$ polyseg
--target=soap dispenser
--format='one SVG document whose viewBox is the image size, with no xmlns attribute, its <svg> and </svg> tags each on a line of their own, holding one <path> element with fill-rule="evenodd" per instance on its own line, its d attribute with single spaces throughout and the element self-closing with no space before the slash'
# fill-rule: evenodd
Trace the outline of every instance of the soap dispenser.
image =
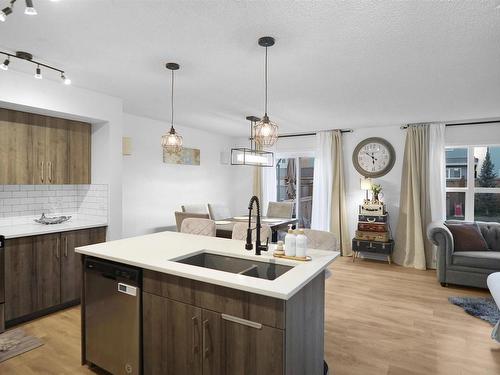
<svg viewBox="0 0 500 375">
<path fill-rule="evenodd" d="M 288 232 L 285 237 L 285 255 L 288 256 L 295 256 L 296 252 L 296 236 L 290 225 L 288 231 Z"/>
<path fill-rule="evenodd" d="M 307 247 L 307 238 L 304 233 L 304 229 L 300 229 L 297 231 L 296 240 L 296 257 L 304 258 L 306 257 Z"/>
</svg>

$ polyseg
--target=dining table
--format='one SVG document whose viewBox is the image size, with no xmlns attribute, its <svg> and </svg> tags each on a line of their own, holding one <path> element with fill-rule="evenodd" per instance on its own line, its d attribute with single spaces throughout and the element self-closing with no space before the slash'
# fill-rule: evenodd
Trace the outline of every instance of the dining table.
<svg viewBox="0 0 500 375">
<path fill-rule="evenodd" d="M 261 224 L 265 224 L 269 226 L 271 230 L 272 234 L 271 242 L 275 244 L 278 240 L 278 234 L 279 230 L 286 230 L 289 225 L 294 225 L 298 222 L 298 218 L 283 218 L 261 217 Z M 232 238 L 232 231 L 235 224 L 243 222 L 248 223 L 248 216 L 238 216 L 215 221 L 216 225 L 216 237 L 228 238 Z M 252 216 L 252 221 L 255 226 L 256 216 Z"/>
</svg>

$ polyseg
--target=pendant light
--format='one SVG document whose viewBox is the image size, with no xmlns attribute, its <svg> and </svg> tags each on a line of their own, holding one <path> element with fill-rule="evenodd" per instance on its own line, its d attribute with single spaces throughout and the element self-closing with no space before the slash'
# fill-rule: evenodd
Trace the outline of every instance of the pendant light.
<svg viewBox="0 0 500 375">
<path fill-rule="evenodd" d="M 275 39 L 272 37 L 266 36 L 268 37 L 263 37 L 258 40 L 258 44 L 263 47 L 265 47 L 265 113 L 263 117 L 255 126 L 255 139 L 258 144 L 262 146 L 273 146 L 278 138 L 278 125 L 270 120 L 267 113 L 268 109 L 268 47 L 275 45 Z"/>
<path fill-rule="evenodd" d="M 162 147 L 169 153 L 173 154 L 180 153 L 182 149 L 183 139 L 176 131 L 174 127 L 174 78 L 174 71 L 179 70 L 179 65 L 176 63 L 167 63 L 165 67 L 171 71 L 171 127 L 169 133 L 162 136 L 161 143 Z"/>
<path fill-rule="evenodd" d="M 245 118 L 250 121 L 250 148 L 235 148 L 231 149 L 231 165 L 246 165 L 262 167 L 274 167 L 274 154 L 271 152 L 260 150 L 257 149 L 255 142 L 255 135 L 254 133 L 255 125 L 260 119 L 254 116 L 249 116 Z"/>
</svg>

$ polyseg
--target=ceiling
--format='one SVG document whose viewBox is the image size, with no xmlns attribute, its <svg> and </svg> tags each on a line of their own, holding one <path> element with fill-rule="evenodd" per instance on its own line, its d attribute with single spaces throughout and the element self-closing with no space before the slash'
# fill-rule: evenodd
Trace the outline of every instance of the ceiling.
<svg viewBox="0 0 500 375">
<path fill-rule="evenodd" d="M 123 98 L 125 112 L 167 121 L 170 115 L 169 98 L 170 75 L 163 65 L 169 60 L 182 65 L 176 76 L 176 124 L 237 136 L 248 134 L 246 115 L 263 115 L 264 83 L 264 49 L 257 45 L 257 38 L 267 35 L 275 36 L 277 43 L 269 50 L 270 97 L 269 116 L 280 125 L 281 132 L 391 125 L 412 122 L 500 117 L 500 11 L 497 1 L 271 1 L 63 0 L 56 2 L 34 0 L 39 16 L 31 17 L 23 15 L 24 2 L 18 1 L 17 8 L 5 23 L 0 23 L 0 47 L 9 51 L 27 50 L 40 60 L 65 69 L 71 77 L 74 85 Z M 32 71 L 26 63 L 13 61 L 10 69 Z M 0 0 L 1 8 L 7 1 Z"/>
</svg>

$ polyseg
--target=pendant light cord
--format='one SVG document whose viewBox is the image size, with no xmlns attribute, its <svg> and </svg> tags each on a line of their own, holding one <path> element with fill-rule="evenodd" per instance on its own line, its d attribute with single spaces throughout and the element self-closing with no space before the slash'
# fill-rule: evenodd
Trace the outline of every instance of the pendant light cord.
<svg viewBox="0 0 500 375">
<path fill-rule="evenodd" d="M 174 129 L 173 123 L 174 115 L 174 70 L 172 70 L 171 73 L 172 77 L 171 75 L 171 130 Z"/>
<path fill-rule="evenodd" d="M 268 103 L 268 48 L 266 45 L 265 50 L 265 115 L 267 115 Z"/>
</svg>

